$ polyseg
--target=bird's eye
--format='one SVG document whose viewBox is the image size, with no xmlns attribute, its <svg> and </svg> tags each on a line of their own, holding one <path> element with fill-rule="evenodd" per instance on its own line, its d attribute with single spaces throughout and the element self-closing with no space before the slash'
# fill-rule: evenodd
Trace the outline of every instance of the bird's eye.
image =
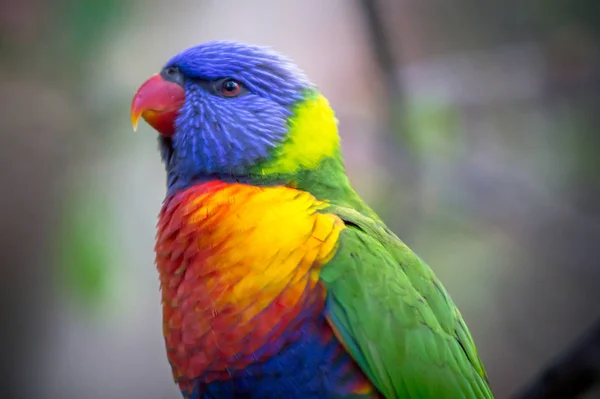
<svg viewBox="0 0 600 399">
<path fill-rule="evenodd" d="M 236 96 L 240 94 L 242 90 L 242 84 L 233 79 L 228 78 L 221 81 L 220 85 L 219 90 L 222 95 L 226 97 L 232 97 Z"/>
</svg>

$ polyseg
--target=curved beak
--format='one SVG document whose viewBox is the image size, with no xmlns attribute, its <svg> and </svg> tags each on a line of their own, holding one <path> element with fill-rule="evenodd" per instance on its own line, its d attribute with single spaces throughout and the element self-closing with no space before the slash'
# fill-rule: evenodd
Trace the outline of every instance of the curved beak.
<svg viewBox="0 0 600 399">
<path fill-rule="evenodd" d="M 133 130 L 136 131 L 140 117 L 160 133 L 166 136 L 173 136 L 175 129 L 175 120 L 181 107 L 185 101 L 185 92 L 182 86 L 176 83 L 164 80 L 160 74 L 155 74 L 140 86 L 135 95 L 132 101 L 130 113 Z"/>
</svg>

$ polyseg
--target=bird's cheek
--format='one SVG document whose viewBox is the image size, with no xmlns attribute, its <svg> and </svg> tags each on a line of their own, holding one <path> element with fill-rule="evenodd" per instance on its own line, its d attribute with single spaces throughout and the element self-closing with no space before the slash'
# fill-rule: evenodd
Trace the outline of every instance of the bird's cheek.
<svg viewBox="0 0 600 399">
<path fill-rule="evenodd" d="M 140 116 L 150 125 L 161 134 L 169 137 L 173 135 L 175 131 L 175 121 L 179 111 L 185 100 L 185 92 L 182 86 L 177 83 L 166 81 L 158 74 L 153 76 L 140 86 L 132 101 L 131 110 L 131 119 L 134 130 L 136 129 Z"/>
</svg>

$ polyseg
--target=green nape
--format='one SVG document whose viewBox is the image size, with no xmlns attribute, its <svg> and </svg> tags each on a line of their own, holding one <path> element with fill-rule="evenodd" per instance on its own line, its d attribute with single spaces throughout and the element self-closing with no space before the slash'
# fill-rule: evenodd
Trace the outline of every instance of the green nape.
<svg viewBox="0 0 600 399">
<path fill-rule="evenodd" d="M 353 189 L 346 174 L 335 115 L 327 99 L 316 90 L 310 90 L 305 93 L 304 98 L 295 105 L 292 116 L 288 120 L 289 133 L 284 141 L 273 150 L 268 159 L 252 168 L 249 179 L 251 184 L 261 185 L 284 184 L 313 194 L 317 199 L 327 201 L 336 205 L 352 208 L 376 220 L 380 219 L 371 208 L 363 202 Z"/>
</svg>

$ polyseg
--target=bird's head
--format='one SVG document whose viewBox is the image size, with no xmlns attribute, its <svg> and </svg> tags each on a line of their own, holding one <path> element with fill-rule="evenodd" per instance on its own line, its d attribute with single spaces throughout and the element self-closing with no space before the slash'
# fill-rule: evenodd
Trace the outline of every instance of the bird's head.
<svg viewBox="0 0 600 399">
<path fill-rule="evenodd" d="M 199 180 L 212 178 L 233 179 L 240 181 L 293 183 L 295 176 L 308 176 L 334 160 L 342 170 L 336 119 L 327 101 L 303 73 L 288 59 L 267 48 L 233 42 L 216 41 L 189 48 L 169 60 L 160 72 L 149 79 L 138 89 L 131 106 L 132 122 L 135 128 L 140 117 L 144 118 L 159 134 L 162 156 L 167 168 L 170 189 L 184 188 Z"/>
</svg>

